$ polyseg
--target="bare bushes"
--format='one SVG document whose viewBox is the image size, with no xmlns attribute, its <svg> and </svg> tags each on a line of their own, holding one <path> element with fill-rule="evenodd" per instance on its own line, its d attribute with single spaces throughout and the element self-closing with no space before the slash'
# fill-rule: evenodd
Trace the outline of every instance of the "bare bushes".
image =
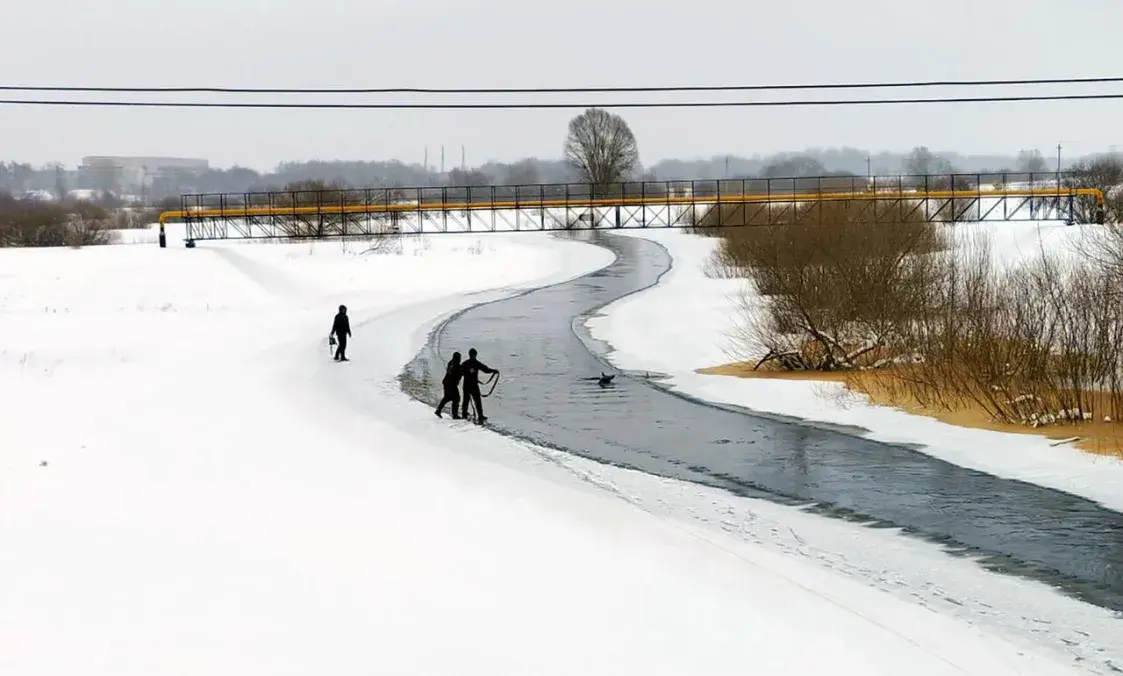
<svg viewBox="0 0 1123 676">
<path fill-rule="evenodd" d="M 416 200 L 408 201 L 402 191 L 391 189 L 350 189 L 338 182 L 328 183 L 321 181 L 300 181 L 286 185 L 270 204 L 246 205 L 251 207 L 293 208 L 293 214 L 285 214 L 274 223 L 283 234 L 282 241 L 291 243 L 332 238 L 346 242 L 359 242 L 365 245 L 364 253 L 401 252 L 403 221 L 420 218 Z"/>
<path fill-rule="evenodd" d="M 144 229 L 159 221 L 161 210 L 154 208 L 130 208 L 126 207 L 112 211 L 111 224 L 113 228 L 118 230 L 137 229 Z"/>
<path fill-rule="evenodd" d="M 1075 248 L 1078 254 L 1097 267 L 1120 278 L 1123 278 L 1123 225 L 1113 224 L 1089 227 L 1078 241 Z"/>
<path fill-rule="evenodd" d="M 32 200 L 18 200 L 5 196 L 0 196 L 0 247 L 49 247 L 68 246 L 75 247 L 110 244 L 116 241 L 116 234 L 111 229 L 111 219 L 105 210 L 92 204 L 80 203 L 68 209 L 56 204 L 43 203 Z"/>
<path fill-rule="evenodd" d="M 881 384 L 905 393 L 921 404 L 951 410 L 973 405 L 1000 422 L 1037 426 L 1105 418 L 1117 419 L 1123 407 L 1123 308 L 1120 304 L 1123 279 L 1091 262 L 1056 253 L 1046 253 L 1008 269 L 998 268 L 985 240 L 976 240 L 940 258 L 943 277 L 925 311 L 909 323 L 903 344 L 919 358 L 902 362 L 880 379 Z"/>
<path fill-rule="evenodd" d="M 757 366 L 774 361 L 786 369 L 827 370 L 855 369 L 881 362 L 899 350 L 905 326 L 931 296 L 941 274 L 931 254 L 947 248 L 945 229 L 928 222 L 907 204 L 895 203 L 898 212 L 871 224 L 861 217 L 863 209 L 851 202 L 822 202 L 796 207 L 792 225 L 732 228 L 727 231 L 712 263 L 730 274 L 745 274 L 759 299 L 755 307 L 743 307 L 743 325 L 738 329 L 743 343 L 762 351 Z"/>
<path fill-rule="evenodd" d="M 740 360 L 788 370 L 849 371 L 862 376 L 849 379 L 851 387 L 873 395 L 875 391 L 932 408 L 982 410 L 994 421 L 1033 426 L 1092 420 L 1117 420 L 1123 413 L 1123 236 L 1114 231 L 1091 230 L 1072 251 L 1044 251 L 1009 266 L 998 264 L 989 240 L 967 225 L 951 226 L 924 222 L 923 214 L 912 218 L 905 206 L 897 223 L 848 220 L 843 212 L 799 218 L 792 226 L 728 228 L 710 266 L 725 276 L 745 276 L 751 284 L 742 302 L 736 341 Z M 1101 256 L 1079 255 L 1093 245 Z"/>
<path fill-rule="evenodd" d="M 356 217 L 352 212 L 366 204 L 366 193 L 359 190 L 349 190 L 337 183 L 328 184 L 322 181 L 300 181 L 286 185 L 283 192 L 277 194 L 272 207 L 281 209 L 293 208 L 293 215 L 279 223 L 280 227 L 290 241 L 345 235 L 349 224 L 357 234 L 360 229 L 353 224 Z"/>
<path fill-rule="evenodd" d="M 64 244 L 69 247 L 78 248 L 86 246 L 96 246 L 112 244 L 118 241 L 119 235 L 110 228 L 111 224 L 109 218 L 99 218 L 79 213 L 70 215 L 64 229 Z"/>
<path fill-rule="evenodd" d="M 375 227 L 367 226 L 371 234 L 358 238 L 365 244 L 364 254 L 379 253 L 377 254 L 401 253 L 403 249 L 403 235 L 399 224 L 387 218 L 378 221 Z"/>
</svg>

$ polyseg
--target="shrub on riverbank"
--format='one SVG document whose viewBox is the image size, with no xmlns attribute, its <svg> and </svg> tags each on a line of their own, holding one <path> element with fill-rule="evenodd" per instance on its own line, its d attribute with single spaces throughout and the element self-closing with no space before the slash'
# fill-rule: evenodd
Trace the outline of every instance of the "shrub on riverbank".
<svg viewBox="0 0 1123 676">
<path fill-rule="evenodd" d="M 722 230 L 722 239 L 712 266 L 726 276 L 747 276 L 755 293 L 746 302 L 740 341 L 751 350 L 762 346 L 761 363 L 777 362 L 791 369 L 826 370 L 851 369 L 872 363 L 897 348 L 903 325 L 930 296 L 939 274 L 932 254 L 950 247 L 945 229 L 924 220 L 923 215 L 900 202 L 877 206 L 882 217 L 877 223 L 868 220 L 875 204 L 848 202 L 827 202 L 794 206 L 790 225 L 734 227 Z"/>
<path fill-rule="evenodd" d="M 825 218 L 797 218 L 794 225 L 721 229 L 721 243 L 709 266 L 714 275 L 744 277 L 751 283 L 741 302 L 741 317 L 735 335 L 739 359 L 762 369 L 864 372 L 849 385 L 859 391 L 889 392 L 924 406 L 950 410 L 970 406 L 980 408 L 996 421 L 1036 426 L 1107 418 L 1118 420 L 1123 408 L 1123 279 L 1107 261 L 1123 260 L 1123 237 L 1092 235 L 1105 256 L 1070 257 L 1067 252 L 1043 253 L 1008 268 L 997 265 L 987 238 L 952 238 L 952 226 L 923 223 L 903 210 L 896 222 L 864 222 L 840 209 Z M 1087 237 L 1078 249 L 1088 248 Z"/>
<path fill-rule="evenodd" d="M 998 268 L 986 242 L 977 241 L 959 247 L 940 261 L 943 278 L 932 300 L 908 326 L 903 343 L 917 359 L 903 360 L 878 378 L 880 387 L 894 388 L 921 404 L 951 410 L 973 404 L 997 421 L 1034 426 L 1108 418 L 1118 419 L 1123 407 L 1123 279 L 1090 261 L 1076 259 L 1063 252 L 1044 252 L 1009 269 Z"/>
</svg>

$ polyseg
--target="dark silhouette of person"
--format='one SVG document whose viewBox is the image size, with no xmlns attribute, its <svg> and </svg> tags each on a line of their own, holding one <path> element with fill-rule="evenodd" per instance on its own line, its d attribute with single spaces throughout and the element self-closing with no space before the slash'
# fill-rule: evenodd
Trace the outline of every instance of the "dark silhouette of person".
<svg viewBox="0 0 1123 676">
<path fill-rule="evenodd" d="M 346 356 L 347 339 L 351 336 L 351 331 L 347 314 L 347 309 L 345 305 L 340 305 L 338 313 L 335 317 L 329 337 L 333 335 L 338 339 L 338 347 L 334 356 L 334 361 L 350 361 Z"/>
<path fill-rule="evenodd" d="M 462 375 L 461 370 L 461 356 L 460 352 L 454 352 L 446 368 L 446 373 L 442 381 L 444 394 L 435 412 L 438 417 L 442 417 L 443 408 L 451 402 L 451 412 L 454 419 L 460 419 L 459 410 L 460 401 L 459 384 Z"/>
<path fill-rule="evenodd" d="M 477 422 L 482 423 L 488 419 L 483 415 L 482 404 L 482 399 L 479 387 L 478 373 L 482 371 L 489 374 L 498 373 L 497 369 L 492 369 L 478 360 L 476 348 L 471 348 L 469 352 L 469 359 L 463 362 L 461 366 L 461 371 L 463 378 L 463 398 L 461 412 L 463 419 L 468 417 L 467 411 L 470 400 L 474 405 L 477 416 Z"/>
</svg>

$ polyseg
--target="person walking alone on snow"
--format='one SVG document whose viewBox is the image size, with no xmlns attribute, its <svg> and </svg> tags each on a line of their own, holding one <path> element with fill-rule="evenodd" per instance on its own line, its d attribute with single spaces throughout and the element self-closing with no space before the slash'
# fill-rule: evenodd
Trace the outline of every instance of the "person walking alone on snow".
<svg viewBox="0 0 1123 676">
<path fill-rule="evenodd" d="M 347 339 L 351 336 L 351 331 L 347 314 L 347 309 L 345 305 L 340 305 L 338 313 L 335 317 L 333 323 L 329 338 L 333 336 L 338 340 L 338 347 L 335 353 L 334 360 L 344 362 L 349 360 L 346 356 Z"/>
</svg>

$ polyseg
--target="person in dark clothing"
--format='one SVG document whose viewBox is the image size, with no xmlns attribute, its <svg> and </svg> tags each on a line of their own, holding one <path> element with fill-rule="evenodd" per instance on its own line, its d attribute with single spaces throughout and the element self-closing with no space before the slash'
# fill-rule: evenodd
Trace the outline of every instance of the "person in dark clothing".
<svg viewBox="0 0 1123 676">
<path fill-rule="evenodd" d="M 334 319 L 331 331 L 328 336 L 335 336 L 338 342 L 338 347 L 334 357 L 334 361 L 349 361 L 345 354 L 347 345 L 347 340 L 351 335 L 351 331 L 347 314 L 347 309 L 345 305 L 340 305 L 338 313 Z"/>
<path fill-rule="evenodd" d="M 460 418 L 458 409 L 460 404 L 459 383 L 461 376 L 461 356 L 460 352 L 454 352 L 446 368 L 446 373 L 442 382 L 444 390 L 444 395 L 434 414 L 441 418 L 445 405 L 451 403 L 452 416 L 455 420 Z"/>
<path fill-rule="evenodd" d="M 463 397 L 461 413 L 462 417 L 467 418 L 467 413 L 469 402 L 474 404 L 477 416 L 477 422 L 482 423 L 488 419 L 483 415 L 482 404 L 482 399 L 479 387 L 478 375 L 481 371 L 488 374 L 498 373 L 497 369 L 492 369 L 477 359 L 477 352 L 473 347 L 469 352 L 469 359 L 463 362 L 461 366 L 461 371 L 463 378 Z"/>
</svg>

